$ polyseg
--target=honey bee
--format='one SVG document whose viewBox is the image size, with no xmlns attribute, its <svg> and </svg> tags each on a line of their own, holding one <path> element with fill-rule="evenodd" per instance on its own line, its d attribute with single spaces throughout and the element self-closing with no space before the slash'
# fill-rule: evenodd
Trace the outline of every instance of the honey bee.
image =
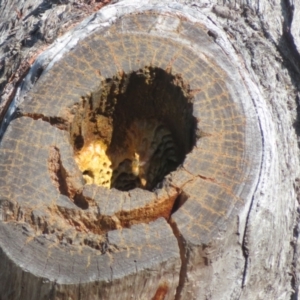
<svg viewBox="0 0 300 300">
<path fill-rule="evenodd" d="M 144 167 L 146 163 L 146 161 L 141 161 L 140 159 L 140 155 L 137 153 L 135 153 L 134 158 L 132 162 L 132 174 L 140 178 L 141 183 L 142 187 L 145 187 L 147 182 L 146 178 L 145 177 L 145 172 Z"/>
<path fill-rule="evenodd" d="M 95 184 L 109 188 L 114 188 L 126 191 L 138 187 L 145 189 L 152 189 L 166 174 L 175 169 L 178 162 L 176 147 L 171 132 L 162 124 L 156 120 L 135 120 L 126 132 L 126 146 L 118 152 L 108 154 L 108 146 L 100 140 L 94 141 L 83 147 L 75 157 L 76 162 L 83 174 L 86 184 Z"/>
<path fill-rule="evenodd" d="M 145 189 L 152 189 L 158 182 L 162 180 L 165 175 L 176 168 L 178 161 L 176 147 L 171 132 L 160 122 L 156 120 L 135 120 L 127 131 L 128 151 L 128 157 L 131 164 L 128 164 L 128 169 L 121 172 L 122 176 L 122 183 L 127 184 L 126 178 L 132 182 L 134 175 L 135 187 L 139 187 Z M 117 172 L 115 172 L 114 183 L 113 185 L 119 186 L 120 183 L 117 177 Z"/>
</svg>

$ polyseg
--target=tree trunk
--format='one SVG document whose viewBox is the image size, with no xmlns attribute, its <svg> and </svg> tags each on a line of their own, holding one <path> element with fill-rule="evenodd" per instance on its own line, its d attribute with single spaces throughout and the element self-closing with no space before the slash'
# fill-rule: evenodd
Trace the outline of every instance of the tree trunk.
<svg viewBox="0 0 300 300">
<path fill-rule="evenodd" d="M 298 299 L 299 273 L 298 250 L 299 194 L 300 188 L 298 136 L 300 132 L 299 119 L 300 46 L 299 5 L 288 1 L 233 2 L 219 3 L 212 1 L 117 1 L 110 2 L 78 1 L 4 1 L 0 5 L 0 114 L 0 299 L 284 299 Z"/>
</svg>

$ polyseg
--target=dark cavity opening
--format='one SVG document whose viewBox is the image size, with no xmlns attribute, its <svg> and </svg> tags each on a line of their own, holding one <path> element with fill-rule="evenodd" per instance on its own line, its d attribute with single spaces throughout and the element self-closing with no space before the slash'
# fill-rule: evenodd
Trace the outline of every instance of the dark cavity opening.
<svg viewBox="0 0 300 300">
<path fill-rule="evenodd" d="M 83 97 L 70 127 L 70 137 L 74 150 L 75 159 L 87 184 L 95 184 L 110 188 L 115 188 L 123 191 L 127 191 L 138 187 L 143 189 L 152 190 L 161 182 L 166 175 L 175 170 L 183 161 L 186 155 L 194 147 L 196 122 L 192 115 L 193 105 L 193 99 L 189 87 L 178 73 L 174 75 L 156 67 L 145 67 L 142 69 L 128 74 L 122 73 L 102 81 L 99 89 Z"/>
</svg>

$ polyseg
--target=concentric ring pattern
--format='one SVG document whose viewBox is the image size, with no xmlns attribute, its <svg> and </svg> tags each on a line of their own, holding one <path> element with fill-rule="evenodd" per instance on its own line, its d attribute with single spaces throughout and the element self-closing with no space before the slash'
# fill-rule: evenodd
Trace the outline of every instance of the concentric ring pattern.
<svg viewBox="0 0 300 300">
<path fill-rule="evenodd" d="M 89 33 L 44 72 L 18 108 L 18 117 L 11 121 L 0 144 L 0 195 L 1 211 L 0 234 L 1 256 L 8 267 L 15 268 L 20 276 L 15 284 L 20 283 L 22 271 L 31 273 L 31 284 L 41 278 L 48 279 L 42 288 L 27 297 L 31 299 L 40 299 L 52 290 L 56 297 L 72 290 L 72 284 L 90 285 L 89 293 L 80 296 L 117 300 L 125 285 L 120 286 L 120 280 L 126 280 L 128 286 L 135 291 L 136 299 L 150 299 L 163 287 L 166 291 L 166 299 L 173 299 L 180 280 L 180 271 L 185 259 L 181 256 L 184 247 L 196 248 L 210 243 L 218 232 L 226 227 L 249 201 L 257 183 L 262 149 L 259 125 L 252 100 L 239 73 L 225 52 L 215 41 L 211 30 L 202 22 L 185 13 L 170 9 L 166 10 L 145 9 L 137 13 L 119 13 L 108 27 L 100 25 Z M 108 78 L 141 70 L 146 67 L 155 67 L 175 76 L 179 76 L 188 84 L 190 93 L 193 97 L 193 115 L 196 121 L 195 144 L 182 163 L 176 170 L 168 175 L 160 186 L 152 191 L 136 189 L 127 192 L 91 185 L 85 185 L 75 161 L 67 130 L 82 97 L 93 91 L 101 89 L 101 82 Z M 72 185 L 74 193 L 63 193 L 63 184 Z M 74 287 L 74 296 L 79 291 Z"/>
</svg>

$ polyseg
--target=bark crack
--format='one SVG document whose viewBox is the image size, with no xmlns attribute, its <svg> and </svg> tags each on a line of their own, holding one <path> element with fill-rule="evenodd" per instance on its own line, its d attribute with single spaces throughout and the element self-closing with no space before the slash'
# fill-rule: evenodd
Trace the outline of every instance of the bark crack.
<svg viewBox="0 0 300 300">
<path fill-rule="evenodd" d="M 179 278 L 179 282 L 177 287 L 175 296 L 174 300 L 180 300 L 181 298 L 181 294 L 187 279 L 187 265 L 189 260 L 189 256 L 190 256 L 188 248 L 186 246 L 186 242 L 179 230 L 176 223 L 171 218 L 168 222 L 178 243 L 180 254 L 181 262 L 181 266 Z"/>
<path fill-rule="evenodd" d="M 69 127 L 69 122 L 66 120 L 62 118 L 58 117 L 54 117 L 46 116 L 42 114 L 34 113 L 23 113 L 18 117 L 22 117 L 23 116 L 31 118 L 35 120 L 42 120 L 48 123 L 52 126 L 57 128 L 60 130 L 67 131 Z"/>
<path fill-rule="evenodd" d="M 61 159 L 59 150 L 57 147 L 53 146 L 54 147 L 50 147 L 49 153 L 48 166 L 50 177 L 54 185 L 59 190 L 60 194 L 70 197 L 70 195 L 66 179 L 66 171 L 63 167 Z"/>
<path fill-rule="evenodd" d="M 258 191 L 258 187 L 262 177 L 263 167 L 265 159 L 265 140 L 263 128 L 261 119 L 260 119 L 255 98 L 252 96 L 252 101 L 254 109 L 257 114 L 257 121 L 259 129 L 261 140 L 261 149 L 262 149 L 261 153 L 259 169 L 258 177 L 256 185 L 253 191 L 253 195 L 250 202 L 246 218 L 244 231 L 242 239 L 242 247 L 241 245 L 243 255 L 245 260 L 243 275 L 241 286 L 242 290 L 246 286 L 247 282 L 248 271 L 249 259 L 248 236 L 248 230 L 250 221 L 250 217 L 253 207 L 255 200 L 255 195 Z M 268 35 L 267 37 L 267 32 L 262 21 L 260 19 L 260 27 L 264 34 L 266 39 L 270 41 L 275 46 L 277 50 L 281 53 L 277 46 L 275 44 L 273 40 L 272 41 Z M 232 47 L 234 48 L 237 53 L 239 53 L 239 49 L 236 48 L 233 42 L 231 42 Z M 249 94 L 252 95 L 252 92 L 249 88 L 247 83 L 245 82 L 245 85 L 249 91 Z M 244 14 L 250 13 L 249 9 L 245 9 Z M 239 31 L 235 28 L 231 27 L 235 31 Z M 241 77 L 245 81 L 244 76 Z M 250 23 L 249 26 L 252 28 Z M 251 56 L 254 54 L 250 54 Z"/>
<path fill-rule="evenodd" d="M 293 249 L 293 259 L 292 264 L 291 283 L 291 287 L 293 292 L 292 292 L 290 300 L 296 300 L 298 299 L 299 289 L 299 280 L 297 276 L 297 261 L 299 256 L 298 249 L 299 232 L 300 220 L 299 209 L 298 207 L 296 223 L 293 233 L 294 234 L 294 238 L 291 244 Z"/>
<path fill-rule="evenodd" d="M 298 245 L 299 241 L 300 225 L 300 206 L 298 206 L 296 213 L 296 218 L 295 225 L 293 231 L 293 239 L 291 243 L 291 245 L 293 249 L 293 255 L 291 277 L 291 287 L 293 291 L 291 295 L 291 296 L 290 300 L 296 300 L 298 299 L 299 289 L 299 279 L 297 275 L 297 263 L 299 256 L 299 249 Z M 296 178 L 294 185 L 295 192 L 297 195 L 298 205 L 300 202 L 300 179 Z"/>
</svg>

